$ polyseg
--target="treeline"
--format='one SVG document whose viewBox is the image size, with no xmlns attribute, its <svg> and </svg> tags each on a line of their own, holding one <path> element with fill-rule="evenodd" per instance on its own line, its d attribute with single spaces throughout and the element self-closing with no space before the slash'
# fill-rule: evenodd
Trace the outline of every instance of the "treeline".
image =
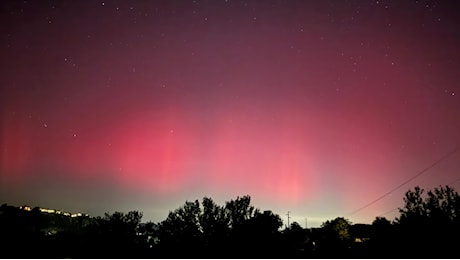
<svg viewBox="0 0 460 260">
<path fill-rule="evenodd" d="M 0 207 L 0 233 L 2 244 L 2 258 L 460 258 L 460 253 L 458 249 L 460 230 L 460 195 L 450 186 L 441 186 L 427 192 L 418 187 L 406 192 L 403 207 L 399 209 L 400 216 L 391 221 L 383 217 L 376 217 L 372 224 L 354 224 L 342 216 L 326 221 L 318 228 L 304 229 L 295 221 L 288 227 L 284 227 L 280 216 L 269 210 L 262 211 L 251 205 L 251 198 L 247 195 L 228 201 L 222 206 L 218 205 L 207 196 L 200 201 L 186 201 L 184 205 L 170 212 L 165 220 L 159 223 L 142 222 L 142 213 L 138 211 L 107 213 L 101 217 L 80 216 L 76 217 L 40 212 L 39 207 L 29 211 L 5 204 Z"/>
</svg>

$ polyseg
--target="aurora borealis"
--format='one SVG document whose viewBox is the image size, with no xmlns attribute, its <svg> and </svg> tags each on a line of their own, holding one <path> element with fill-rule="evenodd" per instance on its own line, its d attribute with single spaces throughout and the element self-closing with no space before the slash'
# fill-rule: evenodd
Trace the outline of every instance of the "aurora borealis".
<svg viewBox="0 0 460 260">
<path fill-rule="evenodd" d="M 353 222 L 370 223 L 376 216 L 392 211 L 384 217 L 393 218 L 397 212 L 392 210 L 401 205 L 404 192 L 416 185 L 426 188 L 449 184 L 460 189 L 460 154 L 456 153 L 391 195 L 352 216 L 345 215 L 368 203 L 416 174 L 458 146 L 460 142 L 460 87 L 458 82 L 460 69 L 460 22 L 455 1 L 191 1 L 8 1 L 0 3 L 1 34 L 0 147 L 0 200 L 9 204 L 40 206 L 99 215 L 105 212 L 139 210 L 144 213 L 144 220 L 162 221 L 169 212 L 186 202 L 208 196 L 219 203 L 249 194 L 255 207 L 272 210 L 284 218 L 287 211 L 291 211 L 292 221 L 315 226 L 338 216 L 345 216 Z"/>
</svg>

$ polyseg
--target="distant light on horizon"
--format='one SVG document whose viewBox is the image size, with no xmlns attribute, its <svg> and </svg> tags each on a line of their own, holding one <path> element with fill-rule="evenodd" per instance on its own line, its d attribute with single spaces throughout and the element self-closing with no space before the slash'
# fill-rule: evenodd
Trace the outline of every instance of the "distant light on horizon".
<svg viewBox="0 0 460 260">
<path fill-rule="evenodd" d="M 159 222 L 187 200 L 201 200 L 205 195 L 222 202 L 249 194 L 255 207 L 271 210 L 282 217 L 289 211 L 300 225 L 315 225 L 358 209 L 406 181 L 460 144 L 460 108 L 458 76 L 460 61 L 457 4 L 447 1 L 427 5 L 416 1 L 307 1 L 219 1 L 208 3 L 147 1 L 113 2 L 72 1 L 64 0 L 59 4 L 41 1 L 7 1 L 0 10 L 4 27 L 0 41 L 2 86 L 0 94 L 0 197 L 6 202 L 19 205 L 46 205 L 70 216 L 84 212 L 92 216 L 103 216 L 105 212 L 137 210 L 144 212 L 143 219 Z M 404 193 L 416 185 L 429 188 L 451 183 L 459 177 L 460 157 L 458 153 L 349 218 L 352 223 L 365 222 L 383 214 L 390 219 L 399 213 L 391 210 L 402 204 Z"/>
</svg>

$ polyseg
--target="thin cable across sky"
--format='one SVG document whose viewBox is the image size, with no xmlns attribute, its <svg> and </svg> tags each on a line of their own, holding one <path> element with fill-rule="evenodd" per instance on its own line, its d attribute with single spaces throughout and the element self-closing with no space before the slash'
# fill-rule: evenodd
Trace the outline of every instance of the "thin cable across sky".
<svg viewBox="0 0 460 260">
<path fill-rule="evenodd" d="M 362 210 L 368 207 L 382 199 L 394 192 L 406 184 L 420 176 L 428 171 L 457 152 L 458 150 L 458 145 L 457 147 L 436 161 L 432 164 L 422 170 L 407 180 L 403 182 L 391 190 L 374 200 L 360 208 L 348 214 L 348 216 L 349 216 L 353 215 Z"/>
<path fill-rule="evenodd" d="M 460 143 L 460 86 L 457 81 L 460 62 L 457 3 L 439 0 L 435 6 L 416 1 L 320 1 L 111 1 L 63 1 L 3 1 L 0 16 L 4 26 L 0 40 L 0 151 L 0 198 L 7 204 L 41 206 L 100 216 L 107 212 L 137 210 L 144 211 L 144 220 L 159 222 L 186 200 L 199 200 L 205 195 L 222 202 L 249 194 L 257 208 L 271 210 L 283 216 L 289 209 L 291 218 L 309 215 L 309 227 L 320 226 L 322 222 L 357 208 L 354 214 L 388 195 L 379 195 L 403 181 L 409 182 L 435 165 L 429 167 L 411 178 L 414 173 Z M 450 163 L 443 168 L 443 175 L 457 177 L 459 164 Z M 432 173 L 425 178 L 428 184 L 440 183 L 437 175 Z M 384 211 L 397 206 L 387 198 L 380 209 Z M 365 211 L 359 217 L 370 218 L 375 212 Z M 393 169 L 417 169 L 412 171 Z M 375 198 L 370 204 L 360 207 Z"/>
</svg>

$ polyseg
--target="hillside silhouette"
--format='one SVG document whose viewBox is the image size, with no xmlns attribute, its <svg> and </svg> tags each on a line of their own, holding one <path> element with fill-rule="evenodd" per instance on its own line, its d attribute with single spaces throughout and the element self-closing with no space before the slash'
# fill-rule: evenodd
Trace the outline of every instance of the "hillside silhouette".
<svg viewBox="0 0 460 260">
<path fill-rule="evenodd" d="M 217 205 L 210 197 L 205 197 L 200 201 L 186 201 L 183 206 L 169 212 L 166 219 L 158 223 L 142 222 L 143 214 L 138 211 L 106 213 L 102 216 L 94 217 L 83 214 L 73 214 L 22 206 L 18 207 L 4 204 L 0 207 L 0 233 L 2 244 L 2 257 L 7 258 L 460 258 L 458 248 L 460 225 L 460 195 L 450 186 L 442 186 L 426 192 L 417 186 L 412 190 L 408 190 L 403 198 L 404 206 L 399 209 L 400 216 L 391 221 L 383 217 L 376 217 L 372 224 L 353 224 L 347 219 L 340 216 L 325 222 L 318 228 L 302 228 L 296 221 L 283 228 L 281 217 L 270 210 L 262 211 L 251 204 L 251 197 L 247 195 L 228 201 L 223 205 Z"/>
</svg>

